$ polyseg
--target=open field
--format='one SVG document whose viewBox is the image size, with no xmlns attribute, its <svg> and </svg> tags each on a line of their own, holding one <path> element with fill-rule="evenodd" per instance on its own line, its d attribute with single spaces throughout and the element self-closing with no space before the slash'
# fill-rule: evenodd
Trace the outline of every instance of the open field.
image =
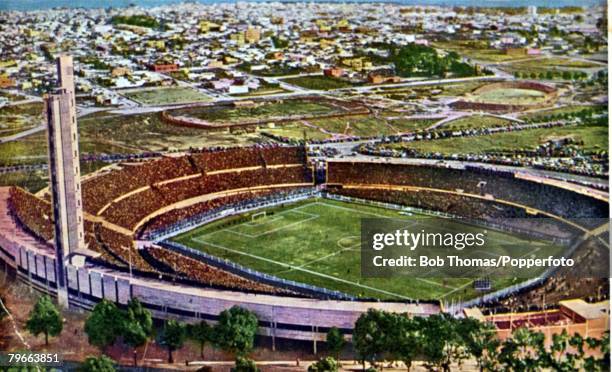
<svg viewBox="0 0 612 372">
<path fill-rule="evenodd" d="M 329 77 L 322 75 L 314 75 L 310 76 L 302 76 L 289 78 L 281 80 L 289 84 L 298 86 L 303 88 L 317 90 L 331 90 L 335 89 L 346 88 L 354 86 L 352 83 L 341 79 Z"/>
<path fill-rule="evenodd" d="M 121 93 L 128 98 L 143 104 L 150 105 L 156 105 L 175 104 L 197 102 L 205 102 L 210 101 L 210 97 L 192 88 L 184 87 L 170 87 L 164 88 L 145 89 Z"/>
<path fill-rule="evenodd" d="M 42 116 L 43 104 L 39 102 L 0 107 L 0 138 L 10 136 L 20 132 L 37 126 L 42 123 Z"/>
<path fill-rule="evenodd" d="M 291 100 L 273 101 L 238 107 L 226 106 L 212 106 L 200 107 L 171 111 L 170 113 L 175 116 L 182 115 L 196 118 L 210 122 L 237 123 L 247 121 L 275 119 L 291 116 L 304 115 L 323 115 L 332 113 L 339 110 L 327 102 L 315 102 L 306 100 L 290 99 Z"/>
<path fill-rule="evenodd" d="M 447 122 L 438 129 L 445 130 L 452 130 L 450 131 L 470 129 L 487 128 L 506 126 L 512 122 L 506 119 L 485 115 L 478 115 L 476 114 Z"/>
<path fill-rule="evenodd" d="M 474 101 L 479 102 L 501 104 L 521 105 L 532 104 L 537 104 L 542 102 L 546 99 L 546 94 L 540 91 L 531 89 L 509 88 L 499 88 L 476 94 L 472 97 Z"/>
<path fill-rule="evenodd" d="M 417 85 L 405 88 L 389 88 L 385 89 L 381 88 L 377 93 L 389 98 L 408 99 L 419 99 L 437 97 L 454 97 L 463 95 L 471 92 L 474 90 L 487 84 L 479 81 L 466 81 L 466 82 L 443 84 Z"/>
<path fill-rule="evenodd" d="M 319 140 L 331 138 L 335 135 L 340 136 L 359 136 L 366 137 L 383 135 L 391 135 L 422 130 L 434 124 L 437 120 L 435 119 L 417 119 L 405 118 L 400 116 L 393 118 L 379 118 L 372 116 L 353 116 L 355 117 L 335 118 L 329 118 L 298 121 L 287 124 L 280 125 L 274 128 L 270 128 L 262 129 L 262 132 L 266 132 L 271 134 L 296 140 L 300 140 L 304 138 L 304 131 L 309 140 Z"/>
<path fill-rule="evenodd" d="M 48 170 L 36 170 L 34 171 L 24 171 L 0 174 L 0 186 L 19 186 L 33 193 L 35 193 L 42 189 L 48 185 Z"/>
<path fill-rule="evenodd" d="M 181 243 L 208 253 L 278 277 L 345 292 L 356 296 L 386 299 L 454 299 L 474 297 L 478 294 L 471 288 L 471 279 L 431 277 L 426 279 L 411 277 L 379 278 L 362 278 L 360 267 L 360 223 L 362 218 L 370 217 L 391 218 L 405 220 L 417 231 L 424 229 L 431 231 L 471 231 L 476 228 L 447 221 L 443 225 L 435 218 L 421 215 L 405 216 L 394 211 L 366 205 L 345 203 L 323 199 L 317 199 L 268 210 L 265 218 L 251 220 L 250 216 L 236 216 L 195 229 L 174 239 Z M 487 255 L 497 255 L 510 250 L 523 249 L 527 255 L 546 247 L 559 250 L 543 242 L 526 241 L 504 233 L 488 231 Z M 512 284 L 515 279 L 504 280 L 494 282 L 495 289 Z"/>
<path fill-rule="evenodd" d="M 605 69 L 605 66 L 583 60 L 574 60 L 567 58 L 552 57 L 548 58 L 540 58 L 532 60 L 523 61 L 523 60 L 507 64 L 511 67 L 522 70 L 536 70 L 538 71 L 543 69 L 558 68 L 564 68 L 587 69 L 600 67 Z"/>
<path fill-rule="evenodd" d="M 299 122 L 293 122 L 286 124 L 280 125 L 273 128 L 265 128 L 260 131 L 271 134 L 277 136 L 284 137 L 293 140 L 300 140 L 304 139 L 304 134 L 308 140 L 321 140 L 331 138 L 332 136 L 331 134 L 323 132 L 322 130 L 305 125 Z"/>
<path fill-rule="evenodd" d="M 553 115 L 566 114 L 570 114 L 577 113 L 590 108 L 596 110 L 602 107 L 602 106 L 573 105 L 568 106 L 559 107 L 546 110 L 541 110 L 530 112 L 526 112 L 520 115 L 520 119 L 539 119 L 548 117 Z"/>
<path fill-rule="evenodd" d="M 197 129 L 169 125 L 162 122 L 158 113 L 135 115 L 117 115 L 97 113 L 79 119 L 79 144 L 81 153 L 99 154 L 124 153 L 139 153 L 149 151 L 163 151 L 173 149 L 187 149 L 191 147 L 214 146 L 229 146 L 246 145 L 264 141 L 258 134 L 232 134 L 228 132 L 208 132 Z M 0 166 L 23 164 L 30 164 L 47 163 L 47 141 L 45 132 L 40 132 L 14 141 L 0 144 Z"/>
<path fill-rule="evenodd" d="M 519 55 L 507 55 L 501 50 L 489 48 L 486 42 L 482 42 L 467 40 L 454 40 L 452 41 L 442 41 L 431 43 L 434 47 L 450 51 L 454 51 L 462 56 L 479 61 L 490 62 L 503 62 L 527 58 L 531 56 Z"/>
<path fill-rule="evenodd" d="M 495 152 L 505 152 L 517 150 L 533 150 L 539 145 L 556 137 L 571 136 L 575 141 L 575 145 L 585 151 L 600 151 L 608 148 L 608 128 L 604 125 L 580 125 L 555 128 L 546 128 L 498 133 L 490 135 L 467 137 L 460 137 L 427 141 L 418 141 L 407 143 L 384 145 L 391 148 L 410 148 L 426 153 L 439 153 L 448 155 L 455 154 L 481 154 Z"/>
</svg>

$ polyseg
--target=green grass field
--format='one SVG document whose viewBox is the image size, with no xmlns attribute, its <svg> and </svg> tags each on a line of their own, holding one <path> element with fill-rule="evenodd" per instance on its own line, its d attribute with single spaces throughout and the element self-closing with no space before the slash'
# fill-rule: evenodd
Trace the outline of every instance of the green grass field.
<svg viewBox="0 0 612 372">
<path fill-rule="evenodd" d="M 465 299 L 478 295 L 471 287 L 472 279 L 432 277 L 425 278 L 405 277 L 383 278 L 362 278 L 360 260 L 361 219 L 371 217 L 402 219 L 412 224 L 414 230 L 433 229 L 440 231 L 442 224 L 447 231 L 468 232 L 478 228 L 447 221 L 441 224 L 439 219 L 423 215 L 403 216 L 397 211 L 359 204 L 346 203 L 324 199 L 315 199 L 269 210 L 264 218 L 252 219 L 250 215 L 236 216 L 200 227 L 175 238 L 177 242 L 253 269 L 283 278 L 343 292 L 362 297 L 386 299 Z M 557 251 L 561 249 L 541 242 L 529 242 L 504 233 L 488 231 L 489 241 L 493 242 L 487 254 L 496 255 L 521 247 L 527 255 L 546 247 L 545 252 Z M 521 279 L 501 279 L 494 282 L 494 289 L 503 288 Z"/>
<path fill-rule="evenodd" d="M 319 102 L 295 99 L 289 99 L 281 101 L 272 102 L 240 107 L 215 106 L 199 107 L 172 111 L 172 115 L 183 115 L 197 118 L 211 122 L 238 123 L 240 122 L 258 120 L 270 120 L 295 115 L 311 115 L 315 116 L 329 114 L 340 110 L 323 101 Z"/>
<path fill-rule="evenodd" d="M 152 105 L 175 104 L 197 102 L 205 102 L 210 101 L 210 97 L 192 88 L 186 87 L 170 87 L 166 88 L 146 89 L 123 93 L 126 97 L 141 103 L 143 104 Z"/>
<path fill-rule="evenodd" d="M 28 103 L 10 106 L 5 106 L 0 109 L 0 138 L 10 136 L 16 134 L 25 130 L 30 129 L 42 124 L 42 117 L 43 105 L 39 101 L 34 103 Z"/>
<path fill-rule="evenodd" d="M 436 152 L 443 154 L 480 154 L 498 152 L 504 152 L 516 150 L 532 150 L 551 139 L 566 136 L 571 136 L 579 148 L 585 151 L 600 151 L 607 148 L 608 130 L 607 126 L 599 125 L 578 125 L 553 128 L 542 128 L 510 132 L 505 132 L 482 136 L 446 138 L 433 141 L 421 141 L 384 145 L 382 146 L 396 149 L 411 148 L 425 153 Z"/>
<path fill-rule="evenodd" d="M 479 102 L 522 105 L 523 104 L 536 104 L 541 102 L 545 99 L 546 95 L 542 92 L 536 90 L 528 89 L 506 88 L 501 88 L 480 93 L 474 96 L 474 100 Z"/>
<path fill-rule="evenodd" d="M 477 114 L 469 116 L 450 121 L 444 124 L 440 129 L 445 130 L 461 130 L 483 128 L 491 128 L 495 127 L 506 126 L 512 122 L 506 119 L 485 115 L 479 115 Z"/>
</svg>

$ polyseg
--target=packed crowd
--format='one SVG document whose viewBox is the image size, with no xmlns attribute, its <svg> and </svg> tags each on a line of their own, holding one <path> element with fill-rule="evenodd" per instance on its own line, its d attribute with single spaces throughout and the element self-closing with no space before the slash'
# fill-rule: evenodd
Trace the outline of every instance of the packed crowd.
<svg viewBox="0 0 612 372">
<path fill-rule="evenodd" d="M 565 218 L 604 218 L 608 216 L 609 210 L 608 203 L 569 190 L 517 178 L 511 172 L 500 172 L 472 167 L 464 169 L 455 169 L 447 167 L 402 164 L 372 163 L 328 162 L 328 183 L 333 184 L 373 184 L 402 185 L 456 191 L 485 196 L 491 196 L 495 198 L 520 204 Z"/>
<path fill-rule="evenodd" d="M 147 254 L 160 262 L 165 268 L 169 268 L 176 274 L 184 278 L 198 282 L 209 286 L 244 291 L 276 294 L 289 293 L 285 290 L 260 283 L 242 277 L 220 269 L 186 256 L 164 248 L 154 247 L 146 249 Z"/>
<path fill-rule="evenodd" d="M 493 200 L 480 199 L 457 194 L 424 190 L 402 190 L 346 188 L 329 186 L 327 191 L 331 193 L 364 200 L 370 200 L 416 208 L 427 211 L 433 211 L 445 213 L 459 218 L 463 218 L 473 221 L 485 222 L 490 226 L 513 231 L 520 231 L 536 237 L 568 241 L 575 237 L 578 232 L 569 226 L 551 218 L 534 218 L 525 209 L 505 204 L 498 203 Z"/>
<path fill-rule="evenodd" d="M 276 168 L 260 168 L 241 171 L 200 176 L 160 185 L 153 185 L 145 190 L 135 193 L 112 204 L 101 214 L 108 221 L 131 230 L 135 230 L 140 222 L 152 213 L 170 205 L 189 199 L 210 194 L 239 189 L 243 189 L 268 185 L 284 185 L 312 183 L 312 172 L 302 166 L 291 166 Z"/>
<path fill-rule="evenodd" d="M 53 239 L 54 235 L 52 208 L 50 203 L 35 196 L 20 188 L 12 187 L 9 192 L 8 207 L 13 216 L 20 224 L 24 228 L 41 240 L 47 242 Z"/>
<path fill-rule="evenodd" d="M 266 166 L 286 164 L 304 164 L 306 160 L 305 150 L 301 147 L 283 147 L 275 145 L 258 145 L 250 147 L 222 148 L 210 148 L 197 151 L 192 149 L 191 156 L 196 167 L 202 172 L 209 172 L 230 169 L 235 169 L 258 166 L 266 167 Z"/>
<path fill-rule="evenodd" d="M 222 148 L 215 148 L 203 150 L 191 150 L 191 154 L 183 156 L 167 157 L 148 162 L 123 164 L 121 170 L 112 170 L 83 182 L 83 197 L 84 209 L 95 215 L 109 203 L 122 195 L 140 188 L 181 177 L 219 170 L 244 168 L 249 167 L 289 164 L 305 164 L 306 158 L 304 149 L 299 147 L 286 147 L 266 145 L 259 145 L 250 147 Z"/>
<path fill-rule="evenodd" d="M 214 211 L 227 206 L 234 206 L 273 194 L 281 193 L 281 190 L 275 189 L 276 190 L 253 191 L 249 191 L 217 198 L 197 203 L 188 207 L 172 210 L 154 218 L 145 224 L 138 234 L 145 236 L 180 222 L 188 220 L 201 214 Z M 294 188 L 282 188 L 283 193 Z"/>
<path fill-rule="evenodd" d="M 180 177 L 195 173 L 187 158 L 183 157 L 167 157 L 149 162 L 134 164 L 125 164 L 121 170 L 113 170 L 105 174 L 84 181 L 82 185 L 83 203 L 85 211 L 96 214 L 107 204 L 116 198 L 126 193 L 145 186 L 166 180 Z"/>
</svg>

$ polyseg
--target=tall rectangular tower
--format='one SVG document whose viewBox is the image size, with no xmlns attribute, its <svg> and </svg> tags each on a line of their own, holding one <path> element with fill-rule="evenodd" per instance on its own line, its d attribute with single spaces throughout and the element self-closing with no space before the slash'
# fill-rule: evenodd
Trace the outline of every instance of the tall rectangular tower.
<svg viewBox="0 0 612 372">
<path fill-rule="evenodd" d="M 47 120 L 49 160 L 49 169 L 55 226 L 55 238 L 58 287 L 58 301 L 64 305 L 68 305 L 67 286 L 65 275 L 65 263 L 70 254 L 83 252 L 85 248 L 81 191 L 78 141 L 72 58 L 68 56 L 61 56 L 57 61 L 60 88 L 55 92 L 45 97 L 45 112 Z"/>
</svg>

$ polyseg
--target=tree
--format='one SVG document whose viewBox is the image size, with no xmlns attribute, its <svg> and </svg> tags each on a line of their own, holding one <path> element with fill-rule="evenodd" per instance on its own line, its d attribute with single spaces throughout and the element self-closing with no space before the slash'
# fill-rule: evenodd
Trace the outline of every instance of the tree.
<svg viewBox="0 0 612 372">
<path fill-rule="evenodd" d="M 308 368 L 308 372 L 334 372 L 338 371 L 339 367 L 337 360 L 331 357 L 328 357 L 320 359 L 315 363 L 311 364 Z"/>
<path fill-rule="evenodd" d="M 36 336 L 42 333 L 45 337 L 45 345 L 49 344 L 48 340 L 49 336 L 56 336 L 60 334 L 63 328 L 63 322 L 59 311 L 47 295 L 43 295 L 38 300 L 31 311 L 28 319 L 26 323 L 26 327 L 30 333 Z"/>
<path fill-rule="evenodd" d="M 186 337 L 186 329 L 184 325 L 175 320 L 168 320 L 166 323 L 163 331 L 160 338 L 160 344 L 166 347 L 168 351 L 168 363 L 174 363 L 173 355 L 173 351 L 180 349 L 183 345 Z"/>
<path fill-rule="evenodd" d="M 224 350 L 240 356 L 243 356 L 253 349 L 255 337 L 258 326 L 258 320 L 254 313 L 237 306 L 231 308 L 220 313 L 219 320 L 215 328 L 215 336 L 218 346 Z"/>
<path fill-rule="evenodd" d="M 378 360 L 382 360 L 383 356 L 386 351 L 386 337 L 385 322 L 387 314 L 382 311 L 374 309 L 370 309 L 359 317 L 355 324 L 353 332 L 353 345 L 365 369 L 365 360 L 374 366 Z"/>
<path fill-rule="evenodd" d="M 113 360 L 103 355 L 98 357 L 91 356 L 87 357 L 80 367 L 78 372 L 115 372 L 116 370 Z"/>
<path fill-rule="evenodd" d="M 332 327 L 328 332 L 326 336 L 326 340 L 327 346 L 329 350 L 332 354 L 336 360 L 339 360 L 340 353 L 346 344 L 344 337 L 338 328 Z"/>
<path fill-rule="evenodd" d="M 387 349 L 391 355 L 393 360 L 400 360 L 405 364 L 407 369 L 410 370 L 414 358 L 420 353 L 421 339 L 419 325 L 419 320 L 409 318 L 407 314 L 393 315 L 393 323 L 390 328 L 387 343 Z"/>
<path fill-rule="evenodd" d="M 200 356 L 204 359 L 204 347 L 207 342 L 213 342 L 214 339 L 213 334 L 213 329 L 206 321 L 202 321 L 196 324 L 192 324 L 188 325 L 187 333 L 189 338 L 195 341 L 199 344 L 200 348 Z"/>
<path fill-rule="evenodd" d="M 134 365 L 137 366 L 137 353 L 136 348 L 145 345 L 153 334 L 153 323 L 151 313 L 141 305 L 138 299 L 135 298 L 129 301 L 126 315 L 125 315 L 122 327 L 122 335 L 125 343 L 134 348 Z"/>
<path fill-rule="evenodd" d="M 85 332 L 87 333 L 89 343 L 99 348 L 105 353 L 107 347 L 113 344 L 121 333 L 123 324 L 123 315 L 116 306 L 115 304 L 107 300 L 103 300 L 95 306 L 91 314 L 85 322 Z"/>
<path fill-rule="evenodd" d="M 546 367 L 548 363 L 548 356 L 544 346 L 544 334 L 540 332 L 535 332 L 527 328 L 522 327 L 513 331 L 512 336 L 504 341 L 499 355 L 499 359 L 506 369 L 516 371 L 536 371 Z"/>
<path fill-rule="evenodd" d="M 239 355 L 236 359 L 235 363 L 235 367 L 230 370 L 233 372 L 259 372 L 260 370 L 257 366 L 255 362 L 253 360 L 240 356 Z"/>
<path fill-rule="evenodd" d="M 467 356 L 463 347 L 463 341 L 457 331 L 457 321 L 448 314 L 436 314 L 420 320 L 423 334 L 422 351 L 429 364 L 445 371 L 449 371 L 452 363 L 455 359 L 459 362 Z"/>
<path fill-rule="evenodd" d="M 461 323 L 459 334 L 463 339 L 467 350 L 476 360 L 480 371 L 491 370 L 495 370 L 497 366 L 497 353 L 500 343 L 496 331 L 496 327 L 490 323 L 483 323 L 478 320 L 471 318 L 467 318 L 460 321 Z"/>
</svg>

